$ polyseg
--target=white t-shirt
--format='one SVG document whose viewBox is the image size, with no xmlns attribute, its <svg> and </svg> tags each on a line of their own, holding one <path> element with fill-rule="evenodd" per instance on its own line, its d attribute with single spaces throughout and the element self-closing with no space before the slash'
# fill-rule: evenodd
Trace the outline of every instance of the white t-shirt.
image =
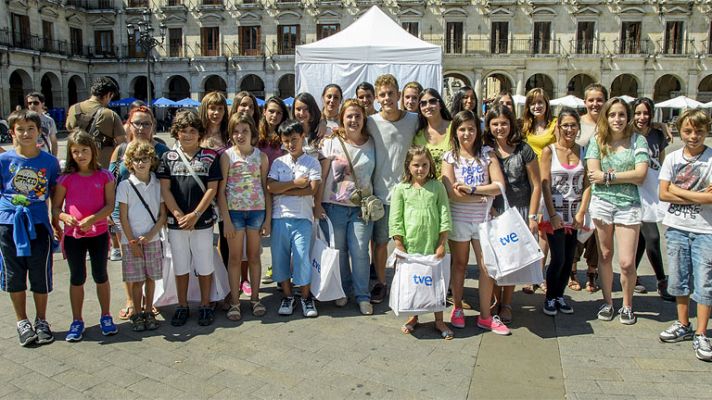
<svg viewBox="0 0 712 400">
<path fill-rule="evenodd" d="M 269 171 L 268 178 L 278 182 L 286 182 L 295 180 L 296 178 L 305 177 L 310 181 L 321 181 L 321 167 L 317 159 L 304 153 L 295 162 L 291 155 L 287 154 L 275 159 Z M 273 199 L 272 219 L 285 218 L 305 219 L 312 220 L 313 218 L 314 196 L 309 196 L 275 195 Z"/>
<path fill-rule="evenodd" d="M 367 129 L 374 141 L 376 156 L 376 167 L 373 178 L 374 194 L 386 204 L 390 204 L 390 191 L 399 183 L 404 171 L 404 164 L 407 152 L 411 146 L 418 127 L 418 117 L 416 113 L 405 112 L 403 117 L 397 121 L 392 122 L 384 119 L 379 113 L 367 117 Z"/>
<path fill-rule="evenodd" d="M 469 186 L 480 186 L 490 184 L 489 167 L 491 162 L 490 157 L 490 153 L 493 149 L 488 146 L 483 146 L 480 156 L 475 159 L 466 158 L 462 155 L 456 160 L 452 150 L 447 152 L 443 156 L 443 161 L 453 166 L 456 181 L 463 183 Z M 487 203 L 469 202 L 461 202 L 450 200 L 451 217 L 454 222 L 465 223 L 483 223 L 485 220 L 492 201 L 489 196 Z"/>
<path fill-rule="evenodd" d="M 669 182 L 683 189 L 693 191 L 702 191 L 712 184 L 712 148 L 707 147 L 699 157 L 686 160 L 683 156 L 683 149 L 679 149 L 666 156 L 660 171 L 659 180 Z M 669 204 L 664 216 L 663 225 L 677 229 L 697 233 L 712 234 L 712 204 Z"/>
<path fill-rule="evenodd" d="M 331 166 L 325 184 L 322 202 L 355 207 L 359 206 L 349 201 L 356 187 L 353 176 L 354 172 L 350 168 L 348 160 L 344 153 L 343 148 L 337 135 L 323 140 L 321 151 L 323 155 L 331 160 Z M 375 167 L 375 150 L 373 141 L 370 137 L 364 144 L 359 146 L 344 142 L 346 148 L 352 161 L 359 187 L 364 196 L 373 194 L 372 178 Z"/>
<path fill-rule="evenodd" d="M 160 182 L 152 172 L 148 185 L 141 181 L 134 175 L 132 174 L 126 179 L 119 183 L 117 190 L 116 197 L 117 202 L 127 204 L 128 206 L 128 218 L 130 227 L 134 237 L 142 236 L 148 233 L 153 228 L 155 224 L 149 213 L 130 184 L 131 182 L 135 185 L 156 219 L 158 219 L 161 203 L 163 203 L 161 196 Z M 121 244 L 129 244 L 126 235 L 121 235 Z M 159 234 L 151 238 L 151 242 L 159 240 Z"/>
</svg>

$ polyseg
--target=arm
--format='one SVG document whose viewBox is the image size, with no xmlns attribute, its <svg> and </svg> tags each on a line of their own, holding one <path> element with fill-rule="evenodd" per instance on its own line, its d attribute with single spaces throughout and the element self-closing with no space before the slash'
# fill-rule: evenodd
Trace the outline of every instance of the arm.
<svg viewBox="0 0 712 400">
<path fill-rule="evenodd" d="M 672 185 L 670 181 L 660 180 L 659 183 L 659 197 L 661 201 L 663 201 L 674 204 L 690 204 L 691 202 L 679 196 L 674 194 L 669 190 Z"/>
<path fill-rule="evenodd" d="M 118 173 L 120 165 L 120 160 L 118 160 L 119 148 L 119 146 L 116 146 L 110 158 L 110 161 L 108 169 L 116 176 L 118 176 Z"/>
<path fill-rule="evenodd" d="M 561 219 L 556 210 L 553 203 L 553 199 L 551 191 L 551 168 L 552 156 L 553 156 L 551 148 L 547 146 L 543 150 L 540 158 L 541 176 L 541 189 L 544 200 L 544 205 L 549 216 L 549 220 L 554 230 L 562 229 L 563 225 Z"/>
<path fill-rule="evenodd" d="M 159 213 L 158 218 L 152 229 L 144 236 L 143 236 L 138 239 L 143 243 L 147 243 L 157 235 L 158 235 L 161 230 L 164 226 L 166 222 L 167 216 L 165 205 L 162 201 L 159 207 Z"/>
<path fill-rule="evenodd" d="M 541 194 L 541 183 L 539 167 L 539 161 L 535 158 L 526 165 L 527 174 L 530 185 L 532 189 L 532 193 L 529 206 L 529 215 L 537 216 L 539 209 L 539 205 Z M 532 233 L 536 235 L 538 228 L 538 223 L 536 219 L 528 218 L 528 225 Z"/>
<path fill-rule="evenodd" d="M 456 181 L 454 169 L 453 165 L 443 160 L 441 172 L 442 174 L 442 182 L 446 190 L 449 199 L 456 202 L 468 203 L 473 201 L 473 196 L 470 195 L 460 190 L 458 190 L 460 186 L 466 186 Z"/>
<path fill-rule="evenodd" d="M 315 196 L 318 191 L 321 182 L 317 180 L 308 181 L 308 186 L 304 188 L 296 188 L 288 190 L 282 193 L 285 195 L 294 196 Z M 297 178 L 300 179 L 302 178 Z"/>
<path fill-rule="evenodd" d="M 50 137 L 50 148 L 51 154 L 55 156 L 56 157 L 58 153 L 58 149 L 57 132 L 56 124 L 53 119 L 49 119 L 51 120 L 51 125 L 49 137 Z"/>
<path fill-rule="evenodd" d="M 62 212 L 62 208 L 66 194 L 66 189 L 63 185 L 57 184 L 52 195 L 52 226 L 54 227 L 55 233 L 61 239 L 62 231 L 58 221 L 62 221 L 65 225 L 72 226 L 76 226 L 79 222 L 72 216 Z"/>
<path fill-rule="evenodd" d="M 280 182 L 273 179 L 267 179 L 267 188 L 270 194 L 286 194 L 287 191 L 294 189 L 302 189 L 308 186 L 309 182 L 306 177 L 301 177 L 291 181 Z"/>
<path fill-rule="evenodd" d="M 214 180 L 207 183 L 206 190 L 199 203 L 193 211 L 186 214 L 179 218 L 178 221 L 180 228 L 186 230 L 192 230 L 202 214 L 210 207 L 213 199 L 217 193 L 218 187 L 218 181 Z"/>
<path fill-rule="evenodd" d="M 673 184 L 669 184 L 668 191 L 672 194 L 684 200 L 688 200 L 688 203 L 703 204 L 712 204 L 712 189 L 708 186 L 705 190 L 700 192 L 696 191 L 692 191 L 683 189 Z M 662 180 L 661 182 L 661 188 L 662 186 Z"/>
<path fill-rule="evenodd" d="M 398 248 L 403 251 L 406 251 L 403 245 L 403 238 L 405 235 L 404 218 L 404 199 L 401 187 L 397 186 L 393 189 L 388 218 L 389 226 L 389 234 L 398 244 L 398 238 L 399 238 L 402 248 Z"/>
<path fill-rule="evenodd" d="M 86 217 L 79 222 L 79 226 L 82 231 L 86 231 L 90 229 L 92 225 L 99 221 L 104 220 L 110 216 L 115 206 L 115 181 L 112 179 L 104 185 L 104 198 L 105 206 L 96 213 Z"/>
<path fill-rule="evenodd" d="M 452 227 L 451 216 L 448 198 L 446 191 L 442 184 L 438 183 L 439 187 L 437 201 L 437 205 L 440 215 L 440 225 L 439 240 L 435 252 L 437 258 L 444 258 L 446 251 L 445 244 L 447 240 L 448 233 Z"/>
<path fill-rule="evenodd" d="M 170 179 L 164 179 L 160 179 L 161 191 L 161 195 L 169 212 L 177 219 L 183 217 L 183 210 L 180 209 L 170 189 L 171 184 Z"/>
<path fill-rule="evenodd" d="M 119 205 L 119 218 L 122 225 L 122 231 L 126 238 L 128 242 L 128 246 L 133 255 L 137 257 L 143 257 L 143 250 L 138 240 L 134 235 L 131 228 L 128 218 L 128 204 L 120 202 Z"/>
<path fill-rule="evenodd" d="M 585 219 L 585 215 L 588 210 L 590 203 L 592 192 L 591 187 L 589 181 L 585 178 L 588 174 L 584 163 L 584 169 L 583 186 L 584 190 L 582 194 L 581 204 L 580 202 L 579 208 L 574 216 L 574 228 L 579 229 L 584 223 Z"/>
<path fill-rule="evenodd" d="M 265 203 L 265 220 L 262 227 L 261 232 L 262 236 L 270 236 L 271 232 L 272 212 L 272 197 L 271 193 L 267 189 L 267 178 L 269 167 L 269 163 L 268 158 L 263 152 L 262 157 L 261 166 L 261 179 L 262 189 L 264 193 Z"/>
<path fill-rule="evenodd" d="M 327 175 L 330 169 L 331 161 L 328 157 L 326 157 L 320 161 L 321 167 L 321 182 L 319 183 L 317 191 L 315 197 L 314 217 L 317 219 L 321 219 L 325 215 L 325 211 L 322 205 L 323 193 Z"/>
<path fill-rule="evenodd" d="M 229 173 L 230 161 L 227 155 L 223 153 L 220 158 L 220 166 L 224 179 L 220 180 L 218 185 L 217 202 L 220 214 L 223 221 L 224 232 L 225 238 L 231 238 L 235 236 L 236 232 L 230 218 L 226 195 L 226 190 L 227 178 Z"/>
</svg>

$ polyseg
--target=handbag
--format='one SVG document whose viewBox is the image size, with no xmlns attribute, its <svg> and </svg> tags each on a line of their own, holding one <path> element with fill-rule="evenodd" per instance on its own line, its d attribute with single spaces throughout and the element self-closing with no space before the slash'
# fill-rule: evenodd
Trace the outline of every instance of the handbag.
<svg viewBox="0 0 712 400">
<path fill-rule="evenodd" d="M 353 204 L 361 206 L 362 215 L 361 216 L 364 221 L 375 221 L 379 220 L 385 216 L 385 209 L 382 201 L 376 196 L 372 194 L 364 197 L 357 178 L 350 155 L 341 137 L 337 134 L 336 136 L 341 145 L 350 167 L 356 188 L 352 194 L 350 200 Z"/>
<path fill-rule="evenodd" d="M 450 257 L 448 253 L 443 259 L 439 259 L 434 255 L 407 254 L 395 249 L 388 259 L 388 265 L 395 267 L 395 272 L 391 287 L 391 292 L 389 300 L 389 306 L 396 316 L 405 315 L 417 315 L 429 312 L 438 312 L 443 311 L 447 308 L 446 299 L 450 276 Z"/>
<path fill-rule="evenodd" d="M 183 152 L 181 146 L 176 142 L 175 149 L 188 171 L 201 189 L 204 193 L 208 190 L 205 185 L 195 172 L 187 158 Z M 217 211 L 217 205 L 214 197 L 211 201 L 212 210 L 214 219 L 219 221 L 220 219 L 219 215 L 220 215 Z"/>
<path fill-rule="evenodd" d="M 310 291 L 318 301 L 330 301 L 346 297 L 342 284 L 339 259 L 340 252 L 335 245 L 333 225 L 327 216 L 325 219 L 329 232 L 329 241 L 327 241 L 322 230 L 317 223 L 314 224 L 316 236 L 313 242 L 310 254 L 312 271 L 311 272 L 311 282 Z"/>
<path fill-rule="evenodd" d="M 522 217 L 515 208 L 510 208 L 503 185 L 497 183 L 500 189 L 505 209 L 500 215 L 479 225 L 479 236 L 483 253 L 490 252 L 489 264 L 497 269 L 498 273 L 493 278 L 497 276 L 504 276 L 530 266 L 540 261 L 544 256 L 536 240 Z"/>
</svg>

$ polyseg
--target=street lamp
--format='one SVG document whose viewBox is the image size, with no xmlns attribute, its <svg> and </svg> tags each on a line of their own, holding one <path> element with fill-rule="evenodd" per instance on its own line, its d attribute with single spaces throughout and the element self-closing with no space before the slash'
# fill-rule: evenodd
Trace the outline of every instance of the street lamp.
<svg viewBox="0 0 712 400">
<path fill-rule="evenodd" d="M 151 108 L 151 84 L 150 59 L 152 50 L 159 45 L 162 45 L 164 41 L 166 32 L 166 25 L 162 22 L 159 27 L 160 37 L 160 41 L 153 33 L 154 29 L 151 23 L 151 13 L 149 9 L 145 9 L 142 14 L 142 20 L 133 24 L 127 24 L 128 36 L 136 38 L 135 45 L 138 45 L 143 51 L 146 57 L 147 71 L 147 105 Z"/>
</svg>

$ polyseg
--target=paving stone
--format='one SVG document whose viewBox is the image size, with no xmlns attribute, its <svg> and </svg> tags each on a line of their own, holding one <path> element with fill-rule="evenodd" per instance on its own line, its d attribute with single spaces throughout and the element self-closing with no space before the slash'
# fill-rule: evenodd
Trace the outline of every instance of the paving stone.
<svg viewBox="0 0 712 400">
<path fill-rule="evenodd" d="M 53 379 L 65 386 L 79 392 L 82 392 L 92 387 L 103 383 L 104 381 L 101 377 L 75 369 L 71 369 L 54 376 Z"/>
<path fill-rule="evenodd" d="M 23 365 L 28 368 L 47 377 L 51 377 L 58 374 L 71 369 L 71 367 L 66 361 L 62 360 L 58 360 L 48 357 L 42 357 L 25 362 Z"/>
</svg>

